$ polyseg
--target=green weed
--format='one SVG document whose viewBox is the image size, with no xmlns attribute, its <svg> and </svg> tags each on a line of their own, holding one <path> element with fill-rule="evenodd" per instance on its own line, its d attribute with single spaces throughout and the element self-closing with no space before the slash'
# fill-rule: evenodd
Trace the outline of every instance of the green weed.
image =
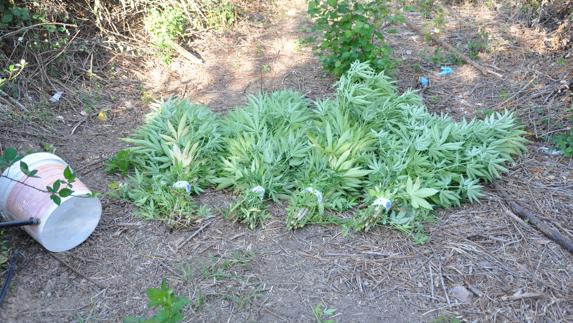
<svg viewBox="0 0 573 323">
<path fill-rule="evenodd" d="M 160 288 L 150 288 L 147 290 L 148 304 L 148 308 L 156 310 L 155 314 L 148 318 L 141 318 L 129 317 L 124 319 L 124 323 L 173 323 L 182 322 L 184 319 L 184 314 L 183 312 L 186 306 L 190 303 L 189 299 L 177 295 L 169 288 L 165 279 L 163 279 Z"/>
<path fill-rule="evenodd" d="M 316 37 L 314 36 L 305 36 L 307 37 L 299 38 L 297 39 L 295 43 L 295 48 L 297 51 L 301 51 L 302 49 L 306 47 L 311 46 L 316 42 Z"/>
<path fill-rule="evenodd" d="M 469 52 L 469 56 L 473 59 L 478 59 L 480 53 L 487 52 L 489 49 L 490 40 L 490 36 L 488 32 L 483 28 L 479 28 L 478 34 L 474 39 L 468 40 L 466 44 L 466 48 Z"/>
<path fill-rule="evenodd" d="M 482 195 L 480 180 L 490 181 L 507 171 L 507 165 L 525 150 L 524 132 L 511 113 L 495 113 L 481 120 L 455 122 L 447 116 L 436 116 L 427 111 L 420 96 L 411 90 L 400 94 L 389 76 L 377 72 L 366 63 L 354 63 L 338 82 L 335 98 L 315 101 L 312 107 L 302 94 L 290 91 L 281 91 L 253 96 L 245 107 L 233 110 L 220 121 L 201 114 L 189 115 L 187 120 L 173 113 L 174 103 L 163 106 L 163 117 L 147 124 L 137 137 L 130 140 L 141 160 L 135 166 L 143 184 L 145 194 L 131 199 L 146 205 L 155 198 L 149 195 L 172 195 L 170 184 L 182 177 L 190 183 L 190 191 L 197 192 L 206 185 L 217 185 L 217 189 L 232 189 L 241 196 L 227 211 L 228 216 L 253 228 L 262 223 L 267 215 L 266 200 L 289 200 L 287 211 L 288 228 L 299 228 L 309 223 L 336 224 L 359 230 L 368 230 L 381 223 L 407 233 L 419 244 L 428 241 L 422 224 L 433 219 L 435 207 L 455 207 L 465 201 L 476 202 Z M 368 205 L 362 212 L 356 212 L 352 221 L 341 219 L 326 212 L 348 210 L 362 202 Z M 186 123 L 204 125 L 204 131 L 186 129 Z M 137 191 L 138 185 L 134 185 L 130 192 Z"/>
<path fill-rule="evenodd" d="M 128 175 L 128 173 L 133 167 L 133 163 L 131 153 L 129 149 L 125 149 L 117 152 L 111 159 L 107 161 L 106 166 L 106 172 L 110 174 L 117 173 L 124 175 Z"/>
<path fill-rule="evenodd" d="M 110 162 L 110 169 L 124 171 L 133 167 L 135 173 L 127 178 L 126 184 L 121 187 L 122 195 L 135 203 L 140 209 L 140 215 L 147 219 L 155 219 L 163 221 L 172 226 L 192 224 L 197 220 L 210 214 L 209 209 L 194 202 L 190 193 L 199 193 L 214 180 L 214 171 L 211 165 L 221 147 L 219 124 L 213 113 L 204 106 L 192 105 L 187 101 L 176 99 L 171 99 L 157 104 L 154 110 L 148 116 L 148 122 L 132 136 L 123 140 L 133 145 Z M 172 186 L 178 182 L 186 182 L 189 187 L 177 188 Z"/>
<path fill-rule="evenodd" d="M 5 69 L 0 74 L 0 90 L 9 82 L 15 80 L 22 72 L 26 66 L 27 64 L 25 60 L 21 60 L 19 63 L 15 64 L 11 64 Z"/>
<path fill-rule="evenodd" d="M 178 39 L 184 35 L 188 23 L 188 19 L 181 7 L 177 6 L 167 6 L 162 8 L 151 8 L 144 18 L 145 29 L 150 36 L 157 53 L 158 57 L 162 59 L 165 63 L 169 63 L 171 60 L 175 50 L 173 45 Z"/>
<path fill-rule="evenodd" d="M 250 305 L 261 293 L 259 282 L 253 279 L 250 275 L 246 275 L 245 271 L 249 269 L 252 262 L 255 256 L 254 252 L 243 250 L 237 250 L 229 256 L 223 257 L 216 257 L 210 256 L 208 260 L 202 261 L 200 265 L 195 263 L 182 266 L 182 274 L 186 282 L 195 286 L 195 295 L 192 306 L 197 311 L 203 310 L 209 298 L 223 299 L 233 303 L 239 308 L 244 308 Z M 202 281 L 208 281 L 212 284 L 214 282 L 219 282 L 213 291 L 207 291 L 198 287 Z"/>
<path fill-rule="evenodd" d="M 327 306 L 320 304 L 316 304 L 312 309 L 314 317 L 315 317 L 316 323 L 334 323 L 335 321 L 331 317 L 335 315 L 337 309 L 329 308 Z"/>
<path fill-rule="evenodd" d="M 561 152 L 562 151 L 565 157 L 573 157 L 573 117 L 572 115 L 569 125 L 571 129 L 567 132 L 557 135 L 553 137 L 553 142 Z M 570 111 L 573 112 L 573 103 L 570 108 Z"/>
<path fill-rule="evenodd" d="M 236 21 L 236 10 L 235 6 L 232 2 L 228 1 L 216 0 L 209 0 L 204 2 L 207 19 L 207 25 L 209 28 L 213 28 L 220 31 L 228 29 L 233 26 Z"/>
<path fill-rule="evenodd" d="M 213 279 L 217 280 L 232 279 L 241 279 L 241 276 L 238 275 L 235 270 L 239 268 L 245 268 L 250 265 L 254 258 L 255 254 L 250 251 L 239 250 L 234 252 L 229 258 L 213 259 L 211 263 L 205 265 L 202 269 L 202 275 L 204 279 Z"/>
<path fill-rule="evenodd" d="M 564 156 L 568 157 L 572 157 L 573 155 L 573 131 L 568 131 L 570 132 L 554 136 L 553 140 L 558 149 L 563 152 Z"/>
<path fill-rule="evenodd" d="M 430 57 L 431 62 L 436 65 L 463 65 L 464 63 L 463 59 L 454 54 L 444 53 L 442 49 L 438 47 L 434 51 L 434 52 Z"/>
<path fill-rule="evenodd" d="M 499 93 L 499 96 L 500 100 L 507 100 L 509 96 L 509 93 L 507 89 L 506 88 L 502 88 Z"/>
</svg>

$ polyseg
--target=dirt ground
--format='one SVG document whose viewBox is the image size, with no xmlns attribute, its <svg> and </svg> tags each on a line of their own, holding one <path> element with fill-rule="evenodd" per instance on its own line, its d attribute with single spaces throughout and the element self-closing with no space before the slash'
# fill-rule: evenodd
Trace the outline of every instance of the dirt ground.
<svg viewBox="0 0 573 323">
<path fill-rule="evenodd" d="M 253 231 L 217 216 L 206 220 L 193 229 L 170 230 L 161 224 L 139 220 L 130 204 L 102 195 L 103 213 L 99 227 L 84 244 L 66 253 L 50 254 L 19 230 L 8 231 L 9 243 L 21 252 L 14 282 L 0 313 L 1 322 L 64 322 L 121 321 L 126 315 L 147 315 L 145 289 L 159 286 L 164 276 L 175 291 L 193 301 L 187 310 L 187 321 L 266 322 L 307 322 L 315 320 L 313 309 L 317 304 L 336 310 L 334 319 L 338 322 L 449 322 L 456 318 L 468 322 L 494 321 L 573 322 L 573 256 L 514 215 L 494 188 L 488 187 L 481 203 L 440 211 L 437 222 L 427 226 L 430 239 L 425 245 L 417 245 L 408 237 L 385 227 L 365 234 L 345 234 L 337 227 L 310 226 L 293 232 L 285 229 L 285 205 L 271 205 L 272 219 L 263 227 Z M 99 103 L 108 110 L 109 120 L 104 122 L 72 111 L 54 110 L 56 119 L 28 125 L 6 124 L 0 127 L 0 138 L 6 146 L 33 147 L 46 143 L 54 144 L 56 153 L 71 163 L 84 183 L 99 192 L 106 192 L 109 183 L 122 179 L 105 173 L 103 162 L 124 146 L 120 140 L 142 123 L 149 106 L 148 98 L 178 94 L 222 112 L 239 105 L 256 91 L 292 88 L 313 99 L 331 95 L 335 80 L 325 74 L 309 48 L 300 45 L 300 39 L 308 35 L 304 0 L 298 0 L 282 6 L 276 19 L 247 26 L 223 37 L 211 37 L 193 43 L 205 62 L 202 66 L 177 58 L 169 67 L 143 63 L 118 64 L 118 80 L 109 81 L 104 87 L 117 99 Z M 453 9 L 441 38 L 458 47 L 484 29 L 491 37 L 491 51 L 479 54 L 479 62 L 504 76 L 484 75 L 469 65 L 454 66 L 454 73 L 448 77 L 437 77 L 441 64 L 431 60 L 436 47 L 405 26 L 398 27 L 398 33 L 387 35 L 399 64 L 395 77 L 402 90 L 416 86 L 419 75 L 430 77 L 432 85 L 421 93 L 428 106 L 434 113 L 447 113 L 457 118 L 482 117 L 496 110 L 510 109 L 520 116 L 533 139 L 527 152 L 497 184 L 568 237 L 573 238 L 573 160 L 551 153 L 549 143 L 536 139 L 560 129 L 555 129 L 571 102 L 567 92 L 557 91 L 573 66 L 573 56 L 558 64 L 556 59 L 564 55 L 545 46 L 543 31 L 529 28 L 500 11 L 462 6 Z M 226 208 L 234 196 L 225 192 L 209 191 L 198 198 L 214 210 Z M 410 13 L 413 23 L 423 24 L 422 18 Z"/>
</svg>

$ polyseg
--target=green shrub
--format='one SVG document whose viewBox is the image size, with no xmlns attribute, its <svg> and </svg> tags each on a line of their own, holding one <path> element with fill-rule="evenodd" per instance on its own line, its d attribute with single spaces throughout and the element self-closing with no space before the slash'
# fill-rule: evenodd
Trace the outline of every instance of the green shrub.
<svg viewBox="0 0 573 323">
<path fill-rule="evenodd" d="M 9 6 L 7 2 L 3 0 L 4 1 L 0 1 L 0 28 L 5 28 L 11 26 L 25 26 L 30 24 L 32 20 L 29 9 L 25 7 L 14 6 Z"/>
<path fill-rule="evenodd" d="M 145 28 L 150 37 L 159 57 L 166 63 L 170 63 L 174 50 L 173 44 L 184 35 L 188 23 L 188 19 L 181 7 L 177 6 L 167 6 L 163 8 L 151 8 L 144 19 Z"/>
<path fill-rule="evenodd" d="M 342 0 L 310 0 L 308 7 L 308 12 L 315 22 L 315 29 L 323 33 L 324 37 L 317 49 L 320 60 L 326 70 L 337 76 L 341 75 L 356 61 L 368 62 L 377 71 L 383 71 L 390 72 L 395 67 L 395 62 L 391 57 L 391 48 L 385 43 L 384 38 L 380 30 L 383 23 L 387 21 L 394 21 L 398 17 L 390 16 L 389 0 L 372 0 L 364 1 Z"/>
</svg>

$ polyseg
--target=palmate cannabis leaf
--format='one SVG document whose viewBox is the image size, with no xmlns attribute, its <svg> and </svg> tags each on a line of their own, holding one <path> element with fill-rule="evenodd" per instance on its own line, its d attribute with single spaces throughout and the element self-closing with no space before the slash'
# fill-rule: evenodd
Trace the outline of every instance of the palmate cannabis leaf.
<svg viewBox="0 0 573 323">
<path fill-rule="evenodd" d="M 146 124 L 131 137 L 124 140 L 134 146 L 129 149 L 133 165 L 141 172 L 147 175 L 163 179 L 167 184 L 180 180 L 188 181 L 192 186 L 192 191 L 199 192 L 211 183 L 214 177 L 214 170 L 211 165 L 221 148 L 220 123 L 214 114 L 205 107 L 191 104 L 186 100 L 171 98 L 166 101 L 158 103 L 152 113 L 148 115 Z"/>
<path fill-rule="evenodd" d="M 432 209 L 431 204 L 426 201 L 426 197 L 427 198 L 436 194 L 438 190 L 431 188 L 420 188 L 421 184 L 418 178 L 414 183 L 410 177 L 408 177 L 406 184 L 406 192 L 408 193 L 413 209 L 423 208 L 428 209 Z"/>
</svg>

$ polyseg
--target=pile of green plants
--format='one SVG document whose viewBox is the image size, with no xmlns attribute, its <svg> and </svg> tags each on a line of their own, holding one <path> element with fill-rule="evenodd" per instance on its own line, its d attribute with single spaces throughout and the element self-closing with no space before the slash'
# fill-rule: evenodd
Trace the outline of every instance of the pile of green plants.
<svg viewBox="0 0 573 323">
<path fill-rule="evenodd" d="M 511 113 L 495 114 L 485 119 L 456 122 L 447 116 L 430 114 L 426 109 L 419 95 L 412 91 L 400 94 L 389 77 L 376 71 L 366 63 L 355 62 L 338 83 L 335 97 L 310 103 L 302 94 L 291 91 L 282 91 L 254 96 L 245 107 L 239 108 L 222 117 L 215 116 L 205 108 L 175 99 L 162 103 L 146 125 L 127 141 L 136 145 L 128 150 L 135 171 L 128 182 L 127 197 L 146 208 L 170 205 L 162 211 L 145 212 L 150 217 L 162 217 L 176 209 L 172 204 L 157 202 L 157 196 L 188 196 L 208 186 L 239 192 L 239 199 L 226 213 L 232 218 L 253 228 L 262 223 L 267 216 L 265 200 L 288 201 L 286 224 L 289 228 L 296 229 L 311 223 L 337 223 L 356 230 L 367 231 L 379 224 L 389 225 L 405 232 L 422 232 L 422 223 L 430 218 L 435 207 L 456 207 L 465 201 L 477 202 L 482 194 L 481 180 L 490 181 L 507 171 L 506 165 L 525 150 L 524 132 Z M 182 180 L 189 182 L 192 188 L 186 192 L 172 188 L 172 184 Z M 339 212 L 354 208 L 360 206 L 351 219 L 338 216 Z"/>
</svg>

